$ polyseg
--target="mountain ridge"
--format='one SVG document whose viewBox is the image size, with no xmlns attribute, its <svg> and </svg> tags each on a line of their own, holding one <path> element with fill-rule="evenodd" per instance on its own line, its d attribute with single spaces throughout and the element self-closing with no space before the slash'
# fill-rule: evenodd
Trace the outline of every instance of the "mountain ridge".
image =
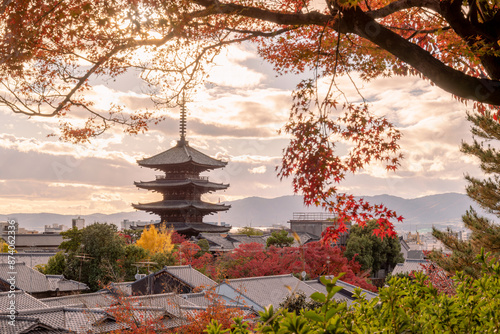
<svg viewBox="0 0 500 334">
<path fill-rule="evenodd" d="M 478 206 L 464 194 L 454 193 L 446 193 L 424 196 L 412 199 L 407 199 L 392 195 L 385 194 L 372 196 L 360 196 L 372 204 L 383 204 L 405 218 L 405 223 L 396 225 L 396 229 L 400 231 L 419 230 L 430 230 L 433 225 L 441 229 L 448 227 L 459 229 L 463 228 L 461 217 L 471 206 L 481 212 Z M 206 217 L 205 221 L 220 221 L 228 223 L 234 226 L 270 226 L 274 224 L 281 224 L 287 226 L 286 222 L 291 219 L 294 212 L 319 212 L 321 208 L 313 207 L 304 207 L 301 195 L 286 195 L 270 199 L 254 196 L 225 203 L 231 205 L 231 209 L 226 212 Z M 15 213 L 7 215 L 0 214 L 0 220 L 6 220 L 10 218 L 17 218 L 21 227 L 43 231 L 44 225 L 61 224 L 71 226 L 71 219 L 80 215 L 64 215 L 51 213 Z M 120 222 L 126 219 L 147 221 L 160 219 L 159 217 L 140 211 L 133 211 L 108 214 L 97 213 L 79 216 L 85 219 L 87 224 L 97 221 L 117 224 L 120 228 Z"/>
</svg>

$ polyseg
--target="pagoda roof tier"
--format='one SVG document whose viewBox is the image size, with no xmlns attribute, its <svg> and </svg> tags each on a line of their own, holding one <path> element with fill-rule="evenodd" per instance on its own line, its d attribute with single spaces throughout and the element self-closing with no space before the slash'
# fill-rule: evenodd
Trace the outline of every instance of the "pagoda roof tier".
<svg viewBox="0 0 500 334">
<path fill-rule="evenodd" d="M 212 169 L 225 167 L 228 163 L 213 158 L 189 146 L 187 141 L 183 140 L 179 140 L 175 146 L 168 150 L 148 158 L 137 161 L 140 166 L 164 170 L 172 166 L 176 166 L 189 165 L 201 167 L 207 169 Z"/>
<path fill-rule="evenodd" d="M 228 184 L 216 183 L 201 179 L 186 179 L 182 180 L 168 179 L 162 179 L 160 178 L 154 181 L 140 182 L 134 182 L 135 185 L 140 188 L 155 190 L 161 189 L 191 186 L 208 189 L 213 191 L 226 189 L 230 186 Z"/>
<path fill-rule="evenodd" d="M 187 235 L 197 235 L 200 233 L 223 233 L 228 232 L 231 228 L 231 226 L 222 226 L 200 222 L 170 222 L 165 224 L 167 228 L 173 228 L 176 232 Z M 162 224 L 154 224 L 159 226 Z"/>
<path fill-rule="evenodd" d="M 160 213 L 168 211 L 173 211 L 195 209 L 207 212 L 224 211 L 228 210 L 230 206 L 222 204 L 214 204 L 205 202 L 198 200 L 165 200 L 163 201 L 155 202 L 143 204 L 131 204 L 135 209 L 153 212 L 156 213 Z"/>
</svg>

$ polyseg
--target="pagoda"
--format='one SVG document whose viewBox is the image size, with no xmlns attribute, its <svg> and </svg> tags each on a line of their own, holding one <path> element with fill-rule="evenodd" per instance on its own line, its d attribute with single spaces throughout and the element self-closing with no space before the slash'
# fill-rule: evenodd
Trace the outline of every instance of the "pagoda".
<svg viewBox="0 0 500 334">
<path fill-rule="evenodd" d="M 208 232 L 217 233 L 224 233 L 229 231 L 231 227 L 205 223 L 202 218 L 206 215 L 228 210 L 230 206 L 205 202 L 201 200 L 201 194 L 227 189 L 229 184 L 210 182 L 207 176 L 200 176 L 201 172 L 225 167 L 228 163 L 210 157 L 191 147 L 186 139 L 186 113 L 185 104 L 181 108 L 180 129 L 180 139 L 175 146 L 168 150 L 146 159 L 137 161 L 140 166 L 157 170 L 164 173 L 156 176 L 156 180 L 143 182 L 133 182 L 137 187 L 157 192 L 163 194 L 163 200 L 156 202 L 141 204 L 131 204 L 136 209 L 146 211 L 160 216 L 162 221 L 158 225 L 164 223 L 179 233 L 189 237 Z"/>
</svg>

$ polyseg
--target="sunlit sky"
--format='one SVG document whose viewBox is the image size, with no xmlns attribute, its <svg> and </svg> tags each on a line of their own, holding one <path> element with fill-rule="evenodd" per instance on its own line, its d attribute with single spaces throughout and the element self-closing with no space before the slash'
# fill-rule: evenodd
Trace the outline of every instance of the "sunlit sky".
<svg viewBox="0 0 500 334">
<path fill-rule="evenodd" d="M 58 120 L 28 118 L 0 108 L 0 212 L 4 214 L 45 212 L 80 215 L 132 211 L 131 203 L 160 200 L 160 195 L 135 188 L 132 182 L 154 179 L 155 171 L 138 167 L 136 160 L 156 154 L 170 148 L 178 138 L 178 110 L 165 110 L 166 121 L 152 127 L 148 133 L 131 136 L 116 128 L 86 144 L 75 145 L 46 136 L 57 131 Z M 207 174 L 216 182 L 230 183 L 230 189 L 205 197 L 211 201 L 228 201 L 253 196 L 272 198 L 293 193 L 290 180 L 280 181 L 276 176 L 275 168 L 289 139 L 277 132 L 287 120 L 291 104 L 291 92 L 302 77 L 295 76 L 276 77 L 271 66 L 259 58 L 252 45 L 231 46 L 227 52 L 219 56 L 210 76 L 210 81 L 194 95 L 188 105 L 188 139 L 191 146 L 215 157 L 229 160 L 227 168 Z M 349 176 L 339 189 L 358 195 L 388 194 L 408 198 L 447 192 L 464 192 L 464 173 L 479 174 L 477 161 L 459 152 L 461 140 L 470 141 L 469 125 L 465 118 L 466 106 L 457 102 L 447 93 L 418 78 L 396 78 L 378 79 L 368 83 L 357 80 L 363 95 L 370 103 L 372 112 L 378 115 L 386 115 L 404 134 L 400 143 L 405 158 L 398 172 L 387 172 L 377 165 L 353 177 Z M 103 109 L 111 102 L 120 102 L 131 110 L 153 107 L 144 90 L 144 86 L 134 73 L 128 73 L 113 81 L 95 80 L 95 92 L 91 98 Z M 354 88 L 347 78 L 340 78 L 338 82 L 346 94 L 357 100 Z"/>
</svg>

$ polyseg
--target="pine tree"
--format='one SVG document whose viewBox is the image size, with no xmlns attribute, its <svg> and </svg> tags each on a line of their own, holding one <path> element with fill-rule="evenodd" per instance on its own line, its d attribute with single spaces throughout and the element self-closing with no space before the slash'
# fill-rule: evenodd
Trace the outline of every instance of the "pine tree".
<svg viewBox="0 0 500 334">
<path fill-rule="evenodd" d="M 479 158 L 481 163 L 480 168 L 488 177 L 484 179 L 479 179 L 469 175 L 464 176 L 468 182 L 466 189 L 467 195 L 477 203 L 487 212 L 500 218 L 500 150 L 490 145 L 500 138 L 500 124 L 489 113 L 472 115 L 468 113 L 468 120 L 473 124 L 471 129 L 474 139 L 473 144 L 462 143 L 461 151 L 469 155 Z M 451 272 L 462 271 L 474 277 L 478 277 L 480 270 L 480 266 L 474 263 L 475 258 L 482 248 L 498 260 L 500 256 L 500 226 L 494 222 L 478 214 L 474 209 L 470 208 L 462 218 L 465 226 L 471 233 L 468 241 L 459 240 L 451 230 L 444 232 L 433 229 L 433 236 L 442 242 L 452 252 L 449 256 L 437 251 L 431 252 L 430 258 L 447 271 Z M 480 138 L 479 142 L 476 138 Z"/>
</svg>

